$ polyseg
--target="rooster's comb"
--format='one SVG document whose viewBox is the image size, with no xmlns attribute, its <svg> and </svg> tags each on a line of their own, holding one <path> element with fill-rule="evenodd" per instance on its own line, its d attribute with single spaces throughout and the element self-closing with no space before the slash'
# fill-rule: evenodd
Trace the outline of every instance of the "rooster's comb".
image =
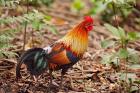
<svg viewBox="0 0 140 93">
<path fill-rule="evenodd" d="M 91 16 L 85 16 L 84 19 L 87 23 L 88 22 L 93 23 L 94 20 L 93 19 Z"/>
</svg>

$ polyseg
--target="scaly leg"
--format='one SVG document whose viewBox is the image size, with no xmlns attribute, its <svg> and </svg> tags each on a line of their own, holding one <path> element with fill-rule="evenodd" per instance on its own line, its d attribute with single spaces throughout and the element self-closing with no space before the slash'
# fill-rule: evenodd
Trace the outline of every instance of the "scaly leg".
<svg viewBox="0 0 140 93">
<path fill-rule="evenodd" d="M 50 80 L 49 85 L 52 85 L 52 78 L 53 80 L 52 75 L 52 70 L 49 71 L 50 76 Z"/>
<path fill-rule="evenodd" d="M 64 68 L 63 68 L 61 73 L 61 77 L 60 88 L 61 90 L 63 87 L 63 80 L 64 76 L 66 73 L 68 69 L 68 67 Z"/>
<path fill-rule="evenodd" d="M 35 84 L 38 80 L 35 75 L 31 76 L 33 77 L 33 79 L 35 82 Z"/>
<path fill-rule="evenodd" d="M 48 93 L 52 92 L 51 91 L 52 83 L 52 70 L 49 70 L 50 80 L 49 84 L 48 85 Z"/>
<path fill-rule="evenodd" d="M 63 85 L 63 81 L 64 75 L 65 74 L 61 73 L 61 80 L 60 85 L 60 89 L 62 89 Z"/>
</svg>

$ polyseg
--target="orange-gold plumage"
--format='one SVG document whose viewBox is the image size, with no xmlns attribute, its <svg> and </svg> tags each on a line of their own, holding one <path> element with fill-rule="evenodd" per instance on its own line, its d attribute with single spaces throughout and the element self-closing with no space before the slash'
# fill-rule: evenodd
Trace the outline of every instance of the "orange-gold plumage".
<svg viewBox="0 0 140 93">
<path fill-rule="evenodd" d="M 31 75 L 33 75 L 37 76 L 41 74 L 48 68 L 51 73 L 53 70 L 57 70 L 61 69 L 62 70 L 61 75 L 61 82 L 63 78 L 63 76 L 67 71 L 67 70 L 81 59 L 84 53 L 87 49 L 88 45 L 88 34 L 93 28 L 93 20 L 90 16 L 86 16 L 84 20 L 80 23 L 77 25 L 67 33 L 64 37 L 57 41 L 51 46 L 48 48 L 36 48 L 27 50 L 21 57 L 20 61 L 17 66 L 16 71 L 17 78 L 18 77 L 20 77 L 20 72 L 19 72 L 21 64 L 24 63 L 27 67 L 27 68 Z M 35 66 L 32 66 L 33 65 Z M 61 84 L 62 86 L 62 83 Z"/>
<path fill-rule="evenodd" d="M 89 26 L 88 25 L 88 23 L 90 27 L 91 25 L 92 27 L 93 21 L 89 16 L 85 18 L 85 20 L 76 26 L 71 30 L 61 39 L 56 42 L 60 42 L 64 44 L 66 48 L 70 48 L 70 50 L 78 55 L 82 55 L 87 49 L 88 43 L 88 31 L 89 33 L 88 29 L 86 29 L 85 25 Z"/>
</svg>

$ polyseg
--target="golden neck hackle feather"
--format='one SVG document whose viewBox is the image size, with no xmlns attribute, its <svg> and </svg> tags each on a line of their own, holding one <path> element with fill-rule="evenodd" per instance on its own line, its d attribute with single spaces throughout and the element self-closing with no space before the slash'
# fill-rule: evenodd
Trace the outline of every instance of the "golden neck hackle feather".
<svg viewBox="0 0 140 93">
<path fill-rule="evenodd" d="M 78 55 L 82 55 L 87 49 L 88 43 L 88 33 L 84 27 L 84 23 L 81 23 L 75 27 L 70 31 L 69 30 L 68 34 L 66 34 L 63 38 L 58 41 L 59 43 L 63 43 L 65 47 L 69 49 L 73 52 L 78 56 Z"/>
</svg>

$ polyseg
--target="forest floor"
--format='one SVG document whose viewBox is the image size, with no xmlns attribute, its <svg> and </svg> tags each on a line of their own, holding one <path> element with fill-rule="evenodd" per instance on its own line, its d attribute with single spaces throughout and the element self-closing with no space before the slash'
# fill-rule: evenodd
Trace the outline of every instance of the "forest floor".
<svg viewBox="0 0 140 93">
<path fill-rule="evenodd" d="M 115 51 L 116 50 L 111 48 L 105 49 L 103 49 L 100 44 L 102 40 L 103 40 L 107 38 L 112 38 L 112 34 L 108 32 L 106 28 L 102 26 L 103 22 L 96 16 L 94 16 L 96 27 L 95 25 L 94 30 L 89 33 L 89 44 L 87 52 L 84 55 L 83 59 L 81 60 L 71 68 L 69 70 L 65 76 L 63 82 L 63 87 L 61 91 L 59 87 L 60 81 L 60 71 L 57 71 L 53 72 L 53 81 L 54 85 L 51 89 L 50 87 L 51 92 L 49 93 L 126 93 L 124 88 L 125 84 L 122 84 L 122 83 L 119 76 L 116 71 L 116 69 L 121 69 L 116 67 L 112 65 L 105 65 L 101 64 L 101 58 L 103 53 L 111 51 Z M 23 78 L 18 81 L 16 81 L 15 76 L 15 68 L 18 61 L 18 58 L 14 58 L 10 59 L 6 58 L 2 58 L 1 60 L 0 58 L 0 93 L 48 93 L 48 83 L 50 79 L 48 72 L 45 73 L 39 77 L 37 82 L 33 81 L 33 80 L 26 72 L 24 68 L 22 71 L 22 77 Z M 44 11 L 49 15 L 53 17 L 52 21 L 50 22 L 54 23 L 57 31 L 57 34 L 52 34 L 52 32 L 44 30 L 41 31 L 42 35 L 40 37 L 38 32 L 37 31 L 32 33 L 32 31 L 29 26 L 28 28 L 27 26 L 27 42 L 25 48 L 26 49 L 31 48 L 31 43 L 35 44 L 33 45 L 39 47 L 44 47 L 49 45 L 64 36 L 70 28 L 77 23 L 82 19 L 82 16 L 68 12 L 67 10 L 68 6 L 66 2 L 66 4 L 58 3 L 58 1 L 56 6 L 55 4 L 53 8 L 46 8 Z M 17 48 L 12 50 L 18 52 L 20 56 L 22 54 L 21 49 L 22 51 L 24 30 L 19 33 L 17 33 L 11 43 L 12 43 L 17 46 Z M 140 41 L 135 42 L 129 45 L 129 46 L 134 48 L 135 49 L 140 52 Z M 128 69 L 128 72 L 135 72 L 136 74 L 136 78 L 139 78 L 140 74 L 140 69 Z M 140 31 L 139 27 L 136 28 L 132 26 L 130 26 L 126 24 L 125 29 L 128 30 L 135 30 Z M 17 12 L 14 14 L 12 11 L 11 15 L 16 15 L 16 16 L 21 15 L 21 12 Z M 137 91 L 133 93 L 140 93 L 140 89 Z M 125 66 L 120 68 L 123 70 Z M 58 6 L 60 8 L 57 10 Z M 36 8 L 37 9 L 41 10 L 42 9 Z M 59 11 L 59 10 L 63 10 L 64 11 Z M 32 40 L 32 36 L 33 38 L 33 43 Z"/>
</svg>

